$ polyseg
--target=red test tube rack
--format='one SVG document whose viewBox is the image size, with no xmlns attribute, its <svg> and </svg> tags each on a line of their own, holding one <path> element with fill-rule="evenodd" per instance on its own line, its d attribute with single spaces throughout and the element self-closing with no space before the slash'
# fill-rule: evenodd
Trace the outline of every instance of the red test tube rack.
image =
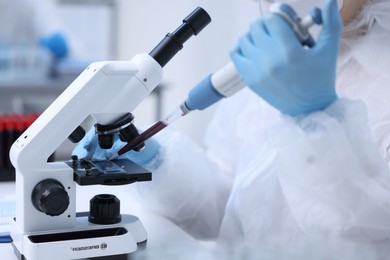
<svg viewBox="0 0 390 260">
<path fill-rule="evenodd" d="M 15 171 L 10 161 L 9 154 L 10 149 L 12 145 L 21 134 L 38 118 L 39 114 L 35 113 L 29 114 L 0 114 L 0 181 L 15 181 Z"/>
</svg>

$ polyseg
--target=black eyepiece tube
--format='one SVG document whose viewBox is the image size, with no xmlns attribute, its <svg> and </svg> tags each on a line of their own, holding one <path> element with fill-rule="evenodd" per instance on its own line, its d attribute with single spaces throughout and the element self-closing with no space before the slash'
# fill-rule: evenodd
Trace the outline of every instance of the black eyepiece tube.
<svg viewBox="0 0 390 260">
<path fill-rule="evenodd" d="M 205 10 L 198 6 L 194 11 L 189 14 L 184 20 L 183 18 L 183 24 L 179 27 L 172 33 L 168 33 L 165 37 L 149 54 L 152 57 L 159 63 L 161 67 L 164 67 L 176 54 L 179 51 L 183 48 L 183 45 L 191 36 L 196 35 L 205 27 L 211 22 L 211 18 Z"/>
</svg>

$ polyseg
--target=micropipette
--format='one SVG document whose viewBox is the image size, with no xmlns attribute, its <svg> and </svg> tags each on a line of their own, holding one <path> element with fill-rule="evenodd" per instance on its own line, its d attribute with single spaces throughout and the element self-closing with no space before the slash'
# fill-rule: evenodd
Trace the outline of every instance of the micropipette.
<svg viewBox="0 0 390 260">
<path fill-rule="evenodd" d="M 233 63 L 230 62 L 218 71 L 208 76 L 191 89 L 186 100 L 167 116 L 156 123 L 146 130 L 123 147 L 115 154 L 107 160 L 114 159 L 128 151 L 132 150 L 140 144 L 156 134 L 167 126 L 183 116 L 194 110 L 203 110 L 225 97 L 229 97 L 236 93 L 240 90 L 245 87 L 236 70 Z M 321 10 L 317 8 L 313 8 L 310 14 L 301 19 L 288 4 L 278 3 L 271 6 L 270 12 L 280 15 L 289 24 L 299 40 L 304 46 L 313 47 L 315 43 L 313 38 L 309 32 L 309 28 L 315 24 L 320 25 L 322 22 Z"/>
</svg>

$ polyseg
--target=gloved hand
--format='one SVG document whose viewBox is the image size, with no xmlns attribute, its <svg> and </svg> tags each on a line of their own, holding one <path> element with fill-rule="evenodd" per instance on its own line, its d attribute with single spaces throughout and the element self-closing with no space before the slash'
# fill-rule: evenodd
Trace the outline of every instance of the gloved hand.
<svg viewBox="0 0 390 260">
<path fill-rule="evenodd" d="M 106 160 L 106 150 L 100 148 L 98 142 L 97 134 L 95 134 L 95 129 L 92 127 L 87 133 L 83 139 L 79 142 L 72 152 L 72 155 L 76 155 L 80 158 L 88 159 L 101 160 Z M 132 150 L 120 156 L 119 158 L 126 158 L 130 160 L 139 165 L 143 166 L 150 162 L 159 154 L 160 145 L 155 139 L 151 138 L 145 142 L 145 148 L 138 152 Z M 107 151 L 109 156 L 113 155 L 115 153 L 126 144 L 126 142 L 122 142 L 117 135 L 116 135 L 113 147 Z"/>
<path fill-rule="evenodd" d="M 315 46 L 310 49 L 303 47 L 290 27 L 280 15 L 270 14 L 257 20 L 251 25 L 249 33 L 242 37 L 235 48 L 230 54 L 238 72 L 245 84 L 266 101 L 284 114 L 295 116 L 323 109 L 337 99 L 335 88 L 336 66 L 342 24 L 340 19 L 336 0 L 326 0 L 322 9 L 323 23 L 323 29 Z"/>
<path fill-rule="evenodd" d="M 68 55 L 69 51 L 68 43 L 63 35 L 59 33 L 55 33 L 40 39 L 39 44 L 43 47 L 47 48 L 50 52 L 56 59 L 60 59 L 64 58 Z"/>
</svg>

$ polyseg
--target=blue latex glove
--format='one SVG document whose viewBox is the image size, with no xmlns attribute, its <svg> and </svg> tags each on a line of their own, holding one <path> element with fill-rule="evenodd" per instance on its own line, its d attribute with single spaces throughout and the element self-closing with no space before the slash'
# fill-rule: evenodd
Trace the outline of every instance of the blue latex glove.
<svg viewBox="0 0 390 260">
<path fill-rule="evenodd" d="M 66 57 L 68 55 L 69 51 L 68 43 L 63 35 L 59 33 L 55 33 L 41 39 L 39 42 L 40 45 L 48 49 L 53 56 L 57 59 L 61 59 Z"/>
<path fill-rule="evenodd" d="M 323 109 L 337 99 L 335 88 L 336 66 L 342 25 L 336 0 L 326 0 L 323 7 L 323 28 L 316 45 L 310 49 L 303 47 L 292 30 L 281 16 L 274 14 L 270 14 L 257 20 L 251 25 L 249 33 L 242 37 L 235 48 L 231 53 L 231 57 L 240 76 L 247 86 L 274 107 L 284 114 L 295 116 Z"/>
<path fill-rule="evenodd" d="M 101 160 L 106 160 L 106 150 L 100 148 L 98 142 L 97 134 L 95 134 L 95 129 L 92 127 L 87 133 L 84 138 L 80 141 L 74 149 L 71 155 L 76 155 L 80 158 L 88 159 Z M 155 139 L 151 138 L 145 142 L 145 148 L 138 152 L 132 150 L 120 156 L 119 159 L 126 158 L 130 160 L 139 165 L 143 166 L 150 162 L 159 154 L 160 145 Z M 128 143 L 122 142 L 117 135 L 116 135 L 113 147 L 108 150 L 110 156 L 117 152 L 121 148 Z"/>
</svg>

